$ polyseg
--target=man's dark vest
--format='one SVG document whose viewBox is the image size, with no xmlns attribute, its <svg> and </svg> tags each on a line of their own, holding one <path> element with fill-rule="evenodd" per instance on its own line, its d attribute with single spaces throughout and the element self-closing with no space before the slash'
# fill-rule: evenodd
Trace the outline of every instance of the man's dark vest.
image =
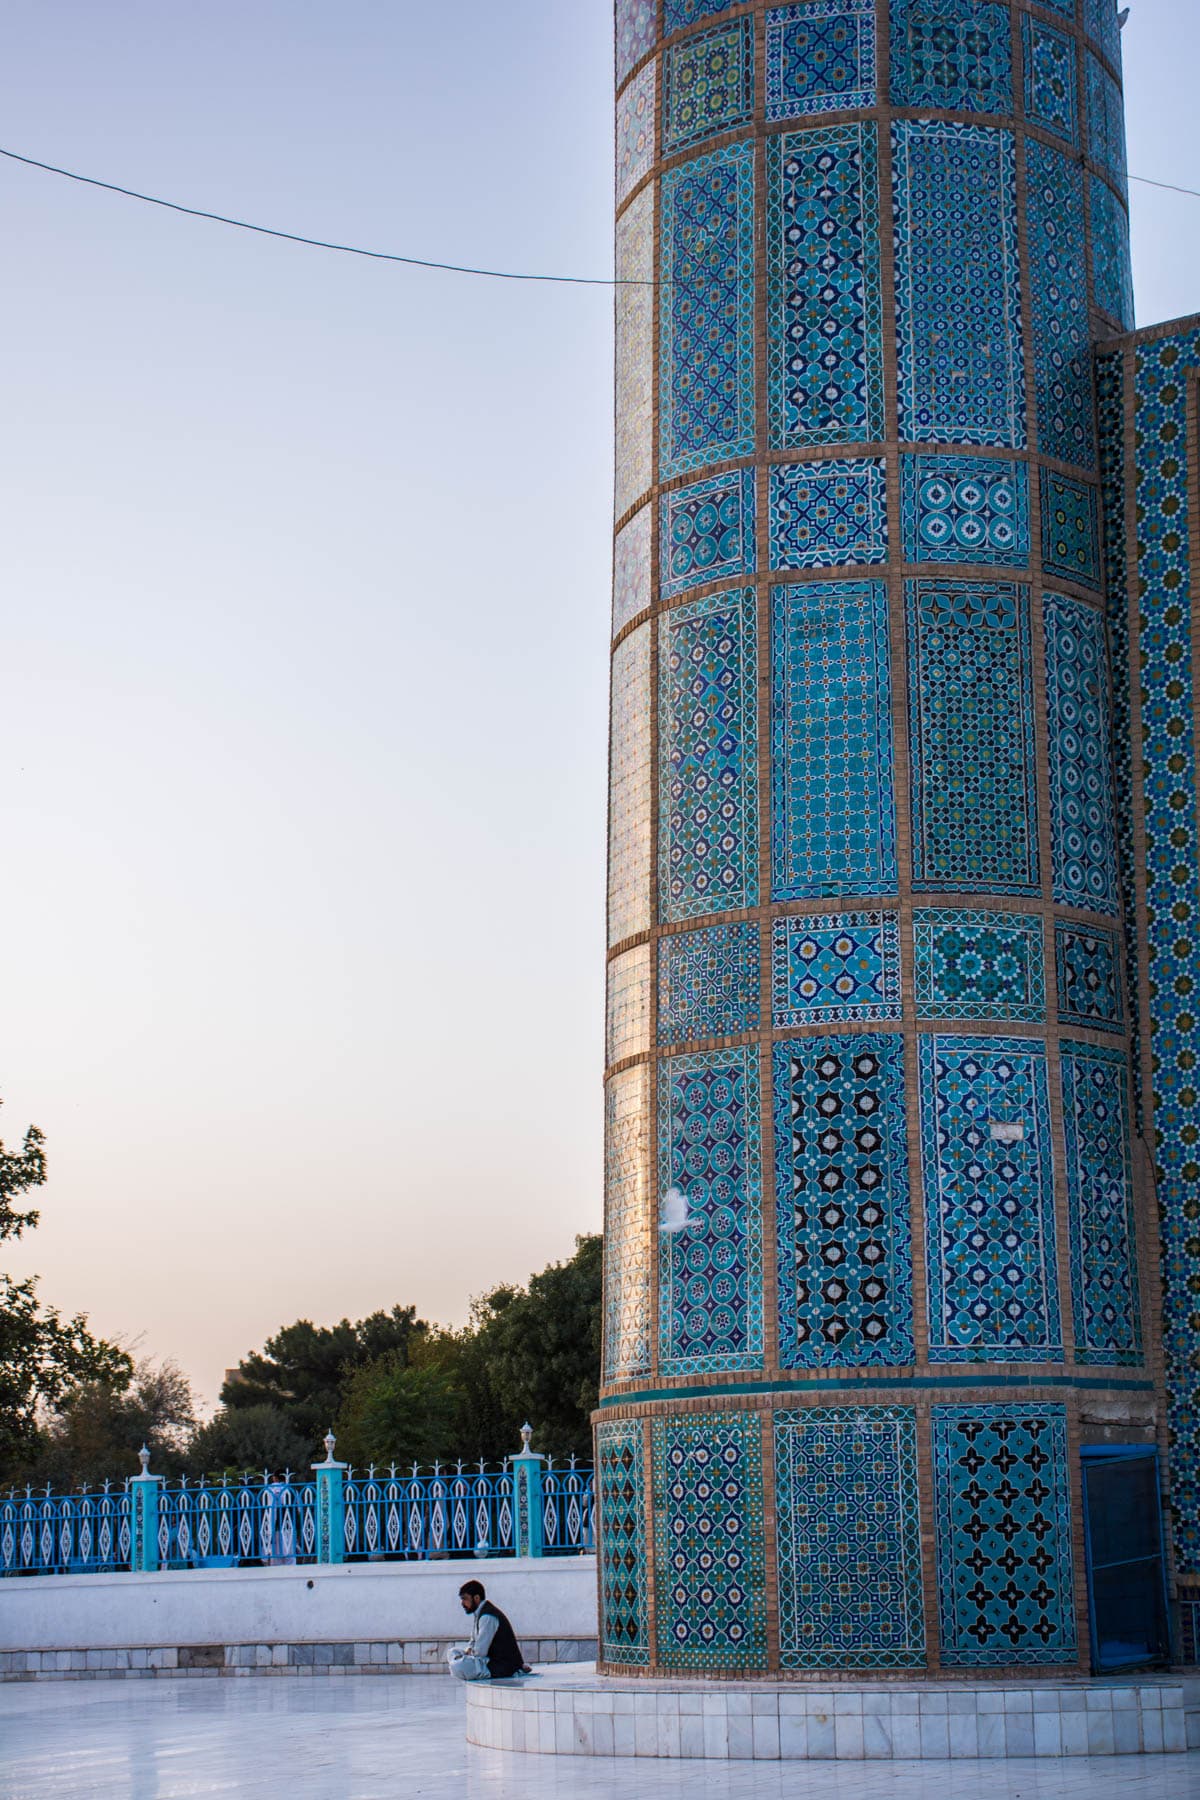
<svg viewBox="0 0 1200 1800">
<path fill-rule="evenodd" d="M 479 1608 L 480 1614 L 493 1617 L 499 1622 L 488 1651 L 487 1658 L 490 1677 L 494 1679 L 508 1678 L 518 1673 L 524 1665 L 523 1654 L 508 1619 L 497 1607 L 485 1600 Z"/>
</svg>

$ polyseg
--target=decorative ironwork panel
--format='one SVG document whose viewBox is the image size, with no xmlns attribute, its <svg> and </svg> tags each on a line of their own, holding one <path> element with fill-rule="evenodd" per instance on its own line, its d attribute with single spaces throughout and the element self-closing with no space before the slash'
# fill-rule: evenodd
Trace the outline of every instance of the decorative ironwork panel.
<svg viewBox="0 0 1200 1800">
<path fill-rule="evenodd" d="M 905 561 L 911 562 L 1027 566 L 1030 556 L 1030 511 L 1028 467 L 1024 461 L 932 454 L 902 456 L 901 461 L 902 513 Z"/>
<path fill-rule="evenodd" d="M 818 916 L 808 915 L 775 920 L 772 929 L 773 1021 L 777 1029 L 848 1020 L 900 1020 L 901 1012 L 899 916 L 892 912 L 872 911 Z"/>
<path fill-rule="evenodd" d="M 916 911 L 913 916 L 914 994 L 918 1018 L 973 1019 L 990 1018 L 1042 1022 L 1046 1016 L 1043 926 L 1040 917 L 1011 913 L 966 912 L 955 910 Z"/>
<path fill-rule="evenodd" d="M 1054 896 L 1058 903 L 1116 916 L 1120 908 L 1111 750 L 1112 727 L 1104 618 L 1080 599 L 1049 593 L 1044 598 L 1045 640 Z"/>
<path fill-rule="evenodd" d="M 932 1408 L 934 1495 L 943 1664 L 951 1668 L 1074 1662 L 1077 1656 L 1066 1417 L 1063 1406 L 978 1404 Z"/>
<path fill-rule="evenodd" d="M 760 1094 L 757 1045 L 671 1058 L 659 1063 L 659 1193 L 677 1189 L 687 1198 L 688 1221 L 680 1230 L 660 1233 L 660 1367 L 665 1375 L 761 1367 L 763 1349 Z"/>
<path fill-rule="evenodd" d="M 902 1036 L 874 1034 L 800 1039 L 775 1044 L 774 1062 L 780 1363 L 785 1367 L 901 1365 L 912 1361 L 912 1272 Z"/>
<path fill-rule="evenodd" d="M 647 1559 L 642 1424 L 638 1421 L 599 1424 L 596 1433 L 600 1522 L 600 1633 L 603 1658 L 609 1662 L 644 1667 L 650 1658 L 647 1594 Z"/>
<path fill-rule="evenodd" d="M 1123 1050 L 1064 1041 L 1061 1048 L 1066 1166 L 1070 1224 L 1071 1275 L 1076 1361 L 1099 1365 L 1139 1363 L 1142 1351 L 1128 1109 L 1128 1064 Z"/>
<path fill-rule="evenodd" d="M 650 1364 L 650 1305 L 651 1249 L 649 1180 L 651 1151 L 650 1134 L 650 1074 L 647 1065 L 639 1063 L 612 1077 L 606 1086 L 604 1278 L 604 1375 L 610 1381 L 649 1371 Z"/>
<path fill-rule="evenodd" d="M 910 1668 L 922 1666 L 925 1653 L 915 1412 L 882 1407 L 777 1412 L 774 1416 L 776 1509 L 778 1541 L 780 1662 L 783 1669 Z"/>
<path fill-rule="evenodd" d="M 803 0 L 802 4 L 775 6 L 766 13 L 766 72 L 765 117 L 771 122 L 871 107 L 877 102 L 875 0 Z"/>
<path fill-rule="evenodd" d="M 1058 1297 L 1054 1207 L 1054 1173 L 1044 1045 L 1028 1039 L 938 1037 L 920 1040 L 921 1147 L 925 1201 L 930 1361 L 936 1362 L 1007 1361 L 1062 1361 L 1063 1352 Z"/>
<path fill-rule="evenodd" d="M 882 440 L 884 418 L 877 132 L 872 122 L 815 127 L 767 139 L 767 299 L 769 435 L 772 449 Z"/>
<path fill-rule="evenodd" d="M 669 598 L 700 584 L 755 573 L 755 474 L 753 470 L 731 471 L 667 493 L 660 502 L 661 598 Z"/>
<path fill-rule="evenodd" d="M 1017 235 L 1015 144 L 1011 131 L 925 119 L 893 123 L 896 307 L 900 437 L 911 441 L 1022 447 L 1026 438 L 1024 390 L 1023 315 Z M 990 346 L 986 360 L 978 354 L 982 342 Z"/>
<path fill-rule="evenodd" d="M 765 1559 L 759 1414 L 753 1413 L 699 1413 L 653 1421 L 655 1544 L 655 1588 L 658 1661 L 668 1667 L 713 1672 L 761 1669 L 766 1663 Z"/>
<path fill-rule="evenodd" d="M 886 562 L 888 553 L 888 528 L 885 466 L 881 458 L 778 464 L 770 470 L 770 567 L 778 569 L 814 569 Z"/>
<path fill-rule="evenodd" d="M 677 934 L 659 939 L 658 1041 L 667 1044 L 734 1035 L 758 1029 L 760 1013 L 760 956 L 759 927 L 753 923 L 730 923 Z"/>
<path fill-rule="evenodd" d="M 894 769 L 887 589 L 882 580 L 778 587 L 772 591 L 772 898 L 780 900 L 895 892 L 898 883 L 894 803 Z"/>
</svg>

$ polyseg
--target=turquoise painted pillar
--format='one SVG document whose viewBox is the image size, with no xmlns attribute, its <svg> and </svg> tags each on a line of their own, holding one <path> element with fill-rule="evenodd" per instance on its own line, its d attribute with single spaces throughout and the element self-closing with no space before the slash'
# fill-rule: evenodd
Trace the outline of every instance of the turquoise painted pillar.
<svg viewBox="0 0 1200 1800">
<path fill-rule="evenodd" d="M 136 1572 L 156 1572 L 159 1567 L 159 1526 L 161 1477 L 149 1473 L 148 1467 L 150 1454 L 145 1444 L 139 1453 L 140 1473 L 130 1481 L 131 1507 L 131 1571 Z"/>
<path fill-rule="evenodd" d="M 324 1461 L 313 1465 L 316 1481 L 317 1535 L 317 1561 L 321 1564 L 341 1564 L 344 1560 L 344 1478 L 347 1465 L 334 1459 L 335 1438 L 331 1430 L 324 1440 L 327 1454 Z"/>
<path fill-rule="evenodd" d="M 532 1430 L 527 1422 L 522 1428 L 522 1450 L 512 1458 L 512 1469 L 515 1527 L 515 1550 L 518 1557 L 541 1557 L 544 1553 L 543 1520 L 543 1457 L 530 1449 Z"/>
</svg>

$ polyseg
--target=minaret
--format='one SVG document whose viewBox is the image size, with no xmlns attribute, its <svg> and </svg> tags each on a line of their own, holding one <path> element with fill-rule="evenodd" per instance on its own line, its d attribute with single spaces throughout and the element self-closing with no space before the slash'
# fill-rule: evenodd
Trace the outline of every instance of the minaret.
<svg viewBox="0 0 1200 1800">
<path fill-rule="evenodd" d="M 617 368 L 606 1088 L 606 1305 L 599 1438 L 603 1669 L 733 1677 L 905 1672 L 1053 1675 L 1093 1666 L 1084 1507 L 1089 1457 L 1153 1445 L 1162 1415 L 1153 1346 L 1158 1255 L 1142 1152 L 1133 1134 L 1091 342 L 1132 327 L 1119 32 L 1114 0 L 753 0 L 618 0 L 617 27 Z"/>
</svg>

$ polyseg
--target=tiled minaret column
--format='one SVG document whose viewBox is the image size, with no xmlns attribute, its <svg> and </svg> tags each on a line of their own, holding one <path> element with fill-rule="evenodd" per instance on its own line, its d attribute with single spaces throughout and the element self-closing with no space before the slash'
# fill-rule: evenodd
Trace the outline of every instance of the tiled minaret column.
<svg viewBox="0 0 1200 1800">
<path fill-rule="evenodd" d="M 816 1674 L 923 1670 L 1054 1673 L 1088 1664 L 1079 1452 L 1085 1442 L 1152 1440 L 1159 1410 L 1152 1343 L 1154 1253 L 1131 1132 L 1090 340 L 1131 324 L 1118 26 L 1113 0 L 754 0 L 618 0 L 617 46 L 617 410 L 606 1087 L 606 1324 L 600 1413 L 602 1657 L 608 1671 Z"/>
</svg>

